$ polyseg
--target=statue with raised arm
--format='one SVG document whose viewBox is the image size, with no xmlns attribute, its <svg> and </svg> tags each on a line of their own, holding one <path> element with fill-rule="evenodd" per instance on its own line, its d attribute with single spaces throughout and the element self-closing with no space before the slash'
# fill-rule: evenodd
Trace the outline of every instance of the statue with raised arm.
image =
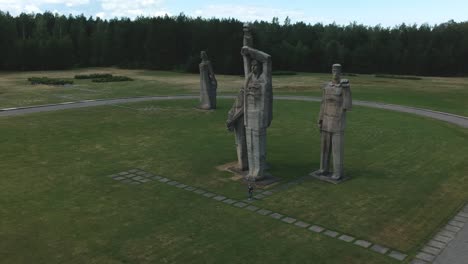
<svg viewBox="0 0 468 264">
<path fill-rule="evenodd" d="M 247 149 L 247 145 L 245 132 L 244 115 L 244 87 L 241 87 L 238 95 L 233 105 L 228 114 L 228 119 L 226 122 L 227 127 L 229 131 L 233 131 L 235 135 L 236 148 L 238 160 L 238 169 L 244 171 L 248 169 Z M 243 26 L 243 30 L 244 34 L 243 39 L 243 45 L 253 47 L 253 40 L 249 24 L 245 23 Z M 249 60 L 243 57 L 244 61 L 244 71 L 246 81 L 250 71 Z"/>
<path fill-rule="evenodd" d="M 244 122 L 246 131 L 247 151 L 249 170 L 247 178 L 254 181 L 260 180 L 265 177 L 266 158 L 266 129 L 270 126 L 272 119 L 272 103 L 273 99 L 272 86 L 272 67 L 271 56 L 263 52 L 244 45 L 241 51 L 241 54 L 251 67 L 244 86 Z"/>
<path fill-rule="evenodd" d="M 333 79 L 323 89 L 320 111 L 317 123 L 321 133 L 321 150 L 320 169 L 312 173 L 311 175 L 323 180 L 335 183 L 342 181 L 344 176 L 343 168 L 344 146 L 344 130 L 346 126 L 346 112 L 352 109 L 352 101 L 349 81 L 345 79 L 341 79 L 341 64 L 334 64 L 332 68 Z M 333 173 L 330 172 L 330 161 L 333 160 Z"/>
<path fill-rule="evenodd" d="M 199 65 L 200 73 L 200 104 L 199 108 L 205 110 L 216 109 L 216 99 L 217 81 L 215 77 L 211 62 L 208 59 L 208 57 L 205 51 L 201 51 L 201 57 L 202 61 Z"/>
</svg>

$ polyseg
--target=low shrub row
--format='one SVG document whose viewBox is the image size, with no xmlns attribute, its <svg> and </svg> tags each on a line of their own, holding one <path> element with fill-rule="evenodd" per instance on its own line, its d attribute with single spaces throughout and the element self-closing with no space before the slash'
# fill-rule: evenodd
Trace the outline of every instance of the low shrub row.
<svg viewBox="0 0 468 264">
<path fill-rule="evenodd" d="M 342 76 L 349 76 L 354 77 L 359 75 L 352 73 L 351 73 L 342 73 Z"/>
<path fill-rule="evenodd" d="M 73 84 L 73 80 L 67 79 L 52 78 L 44 77 L 31 77 L 27 79 L 31 84 L 35 85 L 36 84 L 55 85 L 62 85 Z"/>
<path fill-rule="evenodd" d="M 115 82 L 128 81 L 132 81 L 134 80 L 130 78 L 125 76 L 110 76 L 112 77 L 101 78 L 97 78 L 92 80 L 92 82 L 96 82 L 100 83 L 105 82 Z"/>
<path fill-rule="evenodd" d="M 93 73 L 95 74 L 81 75 L 75 75 L 74 78 L 77 79 L 88 79 L 105 78 L 109 78 L 114 76 L 112 74 L 104 73 Z"/>
<path fill-rule="evenodd" d="M 272 74 L 273 75 L 277 76 L 284 75 L 297 75 L 297 72 L 291 71 L 273 71 Z"/>
<path fill-rule="evenodd" d="M 375 77 L 378 78 L 385 78 L 396 79 L 413 80 L 421 80 L 423 79 L 419 77 L 409 76 L 404 76 L 392 75 L 376 74 Z"/>
</svg>

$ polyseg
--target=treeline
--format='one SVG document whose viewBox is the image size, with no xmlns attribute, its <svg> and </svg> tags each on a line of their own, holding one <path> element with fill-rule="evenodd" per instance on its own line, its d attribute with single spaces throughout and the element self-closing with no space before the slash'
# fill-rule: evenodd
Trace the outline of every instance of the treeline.
<svg viewBox="0 0 468 264">
<path fill-rule="evenodd" d="M 65 16 L 46 12 L 42 14 L 22 14 L 15 17 L 0 11 L 0 70 L 48 70 L 75 67 L 104 66 L 118 66 L 128 68 L 141 68 L 198 72 L 200 50 L 206 50 L 215 67 L 216 73 L 240 74 L 243 68 L 240 53 L 242 42 L 242 23 L 234 19 L 205 19 L 188 17 L 182 14 L 172 17 L 142 17 L 132 20 L 125 18 L 106 20 L 82 16 Z M 468 22 L 458 23 L 451 21 L 436 26 L 403 24 L 392 28 L 378 26 L 372 27 L 356 24 L 351 24 L 347 26 L 297 23 L 293 24 L 287 18 L 282 25 L 275 17 L 272 22 L 253 22 L 255 47 L 271 54 L 273 58 L 273 66 L 275 70 L 284 70 L 318 72 L 329 72 L 331 63 L 342 63 L 346 72 L 424 75 L 468 75 Z"/>
</svg>

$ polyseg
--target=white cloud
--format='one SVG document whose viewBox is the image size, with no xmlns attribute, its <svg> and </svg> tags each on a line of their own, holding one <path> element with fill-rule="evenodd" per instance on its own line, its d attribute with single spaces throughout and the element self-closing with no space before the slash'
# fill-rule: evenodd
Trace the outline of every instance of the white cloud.
<svg viewBox="0 0 468 264">
<path fill-rule="evenodd" d="M 166 14 L 171 15 L 163 6 L 163 0 L 101 0 L 101 6 L 103 11 L 99 13 L 99 17 L 104 18 L 125 17 L 134 18 L 138 16 L 163 16 Z"/>
<path fill-rule="evenodd" d="M 51 4 L 59 6 L 60 5 L 65 5 L 69 7 L 89 4 L 89 0 L 0 0 L 0 9 L 3 11 L 8 11 L 13 15 L 17 15 L 23 12 L 30 13 L 38 13 L 42 12 L 41 5 L 51 5 Z"/>
<path fill-rule="evenodd" d="M 217 18 L 235 18 L 245 22 L 250 21 L 261 20 L 270 22 L 275 17 L 279 18 L 279 22 L 282 23 L 286 17 L 290 18 L 292 22 L 297 22 L 301 21 L 314 23 L 327 21 L 331 20 L 321 17 L 312 17 L 305 14 L 304 11 L 297 9 L 287 9 L 273 8 L 268 6 L 256 5 L 246 5 L 224 4 L 219 4 L 215 5 L 209 5 L 201 9 L 196 9 L 192 15 L 208 18 L 216 17 Z"/>
</svg>

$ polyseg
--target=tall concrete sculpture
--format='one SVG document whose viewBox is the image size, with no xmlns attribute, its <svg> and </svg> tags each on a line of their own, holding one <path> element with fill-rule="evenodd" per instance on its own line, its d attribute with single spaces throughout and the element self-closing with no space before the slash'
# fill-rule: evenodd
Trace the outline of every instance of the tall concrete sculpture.
<svg viewBox="0 0 468 264">
<path fill-rule="evenodd" d="M 238 95 L 233 105 L 228 114 L 228 119 L 226 123 L 229 131 L 234 131 L 235 135 L 236 148 L 238 160 L 238 169 L 244 171 L 248 169 L 247 146 L 245 131 L 244 116 L 244 87 L 241 87 Z M 245 23 L 243 26 L 244 37 L 243 38 L 243 45 L 246 46 L 253 47 L 253 40 L 249 24 Z M 244 61 L 244 65 L 245 81 L 248 77 L 250 72 L 250 60 L 243 56 Z"/>
<path fill-rule="evenodd" d="M 201 57 L 202 61 L 199 65 L 200 73 L 200 104 L 199 108 L 205 110 L 216 109 L 216 99 L 217 81 L 211 64 L 205 51 L 201 51 Z"/>
<path fill-rule="evenodd" d="M 352 102 L 351 91 L 349 81 L 345 79 L 341 79 L 341 64 L 333 64 L 332 69 L 333 79 L 323 88 L 321 106 L 318 120 L 318 124 L 321 134 L 321 152 L 320 169 L 312 173 L 316 178 L 334 183 L 338 183 L 342 181 L 344 176 L 343 167 L 344 145 L 344 130 L 346 126 L 346 112 L 352 109 Z M 333 159 L 333 173 L 330 173 L 330 163 L 332 157 Z"/>
<path fill-rule="evenodd" d="M 244 86 L 244 122 L 246 131 L 247 151 L 249 171 L 247 178 L 253 181 L 261 180 L 265 177 L 266 157 L 266 129 L 270 126 L 272 119 L 272 105 L 273 101 L 272 84 L 272 64 L 270 55 L 247 46 L 244 46 L 241 51 L 241 54 L 251 67 Z"/>
</svg>

